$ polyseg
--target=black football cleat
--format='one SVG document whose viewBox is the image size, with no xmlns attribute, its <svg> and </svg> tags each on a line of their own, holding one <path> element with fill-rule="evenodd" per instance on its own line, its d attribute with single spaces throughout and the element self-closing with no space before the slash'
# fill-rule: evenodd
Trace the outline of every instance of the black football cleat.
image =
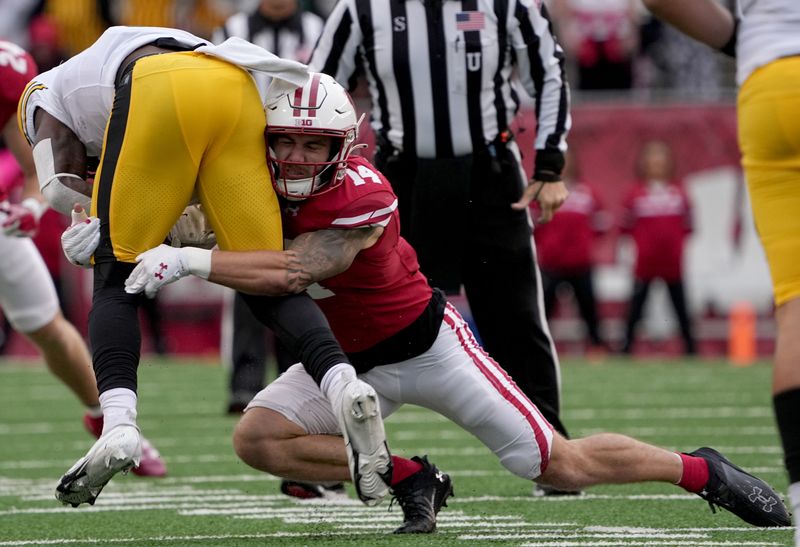
<svg viewBox="0 0 800 547">
<path fill-rule="evenodd" d="M 303 499 L 328 498 L 347 495 L 344 484 L 338 483 L 331 485 L 324 485 L 320 484 L 286 480 L 282 480 L 280 486 L 280 491 L 287 496 Z"/>
<path fill-rule="evenodd" d="M 686 455 L 703 458 L 708 463 L 709 475 L 708 483 L 698 495 L 709 503 L 712 511 L 716 512 L 714 506 L 721 507 L 731 512 L 743 520 L 755 526 L 766 527 L 791 526 L 790 515 L 781 498 L 766 482 L 744 471 L 729 461 L 713 448 L 702 447 Z"/>
<path fill-rule="evenodd" d="M 421 458 L 413 456 L 412 460 L 419 463 L 424 467 L 420 471 L 404 479 L 392 487 L 393 503 L 396 499 L 404 513 L 404 524 L 394 531 L 395 534 L 424 533 L 433 533 L 436 529 L 436 518 L 441 507 L 447 506 L 446 499 L 453 495 L 452 482 L 450 476 L 440 471 L 436 466 L 429 463 L 426 455 Z"/>
</svg>

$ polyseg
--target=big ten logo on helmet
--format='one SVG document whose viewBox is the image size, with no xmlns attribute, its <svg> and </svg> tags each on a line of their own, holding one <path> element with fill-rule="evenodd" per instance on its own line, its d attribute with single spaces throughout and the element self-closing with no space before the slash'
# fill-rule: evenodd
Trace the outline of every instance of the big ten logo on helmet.
<svg viewBox="0 0 800 547">
<path fill-rule="evenodd" d="M 299 119 L 295 119 L 295 124 L 296 126 L 305 127 L 312 127 L 314 124 L 314 120 L 310 119 L 305 119 L 301 118 Z"/>
</svg>

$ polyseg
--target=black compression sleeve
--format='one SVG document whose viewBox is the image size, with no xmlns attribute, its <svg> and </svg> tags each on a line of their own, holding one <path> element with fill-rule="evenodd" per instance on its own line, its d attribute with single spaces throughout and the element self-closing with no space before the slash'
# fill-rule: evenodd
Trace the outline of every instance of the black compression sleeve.
<svg viewBox="0 0 800 547">
<path fill-rule="evenodd" d="M 800 412 L 800 389 L 793 389 L 773 396 L 773 402 L 779 433 L 783 443 L 785 464 L 789 475 L 789 482 L 794 483 L 800 481 L 800 422 L 796 419 Z"/>
<path fill-rule="evenodd" d="M 336 364 L 349 362 L 333 334 L 325 317 L 319 308 L 307 294 L 278 297 L 270 297 L 242 294 L 244 300 L 261 323 L 272 329 L 288 351 L 302 362 L 306 370 L 319 386 L 326 372 Z"/>
</svg>

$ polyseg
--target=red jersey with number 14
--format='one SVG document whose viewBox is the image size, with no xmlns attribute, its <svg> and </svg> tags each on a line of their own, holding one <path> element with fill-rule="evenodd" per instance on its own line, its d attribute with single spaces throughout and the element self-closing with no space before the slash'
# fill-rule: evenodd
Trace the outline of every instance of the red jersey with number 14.
<svg viewBox="0 0 800 547">
<path fill-rule="evenodd" d="M 365 158 L 353 157 L 347 161 L 347 173 L 343 183 L 331 190 L 301 201 L 283 201 L 283 216 L 284 236 L 292 239 L 305 232 L 332 229 L 353 229 L 374 226 L 384 226 L 384 232 L 373 246 L 358 253 L 350 267 L 346 271 L 309 288 L 309 293 L 316 301 L 327 318 L 335 335 L 346 353 L 363 351 L 392 336 L 411 324 L 425 310 L 433 291 L 420 271 L 415 251 L 399 234 L 399 218 L 397 210 L 397 200 L 388 181 Z"/>
</svg>

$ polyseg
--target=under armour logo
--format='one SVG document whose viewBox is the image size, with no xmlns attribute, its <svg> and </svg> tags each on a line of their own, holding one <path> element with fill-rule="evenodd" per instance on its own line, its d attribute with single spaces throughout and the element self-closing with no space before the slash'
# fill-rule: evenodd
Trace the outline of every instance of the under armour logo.
<svg viewBox="0 0 800 547">
<path fill-rule="evenodd" d="M 285 213 L 295 217 L 298 215 L 300 208 L 299 206 L 286 206 L 284 210 Z"/>
<path fill-rule="evenodd" d="M 154 277 L 159 278 L 157 279 L 163 280 L 163 272 L 168 269 L 168 266 L 162 262 L 162 263 L 159 264 L 159 267 L 160 271 L 154 272 Z"/>
<path fill-rule="evenodd" d="M 763 490 L 759 487 L 753 487 L 753 491 L 748 497 L 749 500 L 754 503 L 758 502 L 758 503 L 762 504 L 762 510 L 765 512 L 772 512 L 773 507 L 777 504 L 777 500 L 773 496 L 767 497 L 762 495 Z"/>
<path fill-rule="evenodd" d="M 437 471 L 435 474 L 436 479 L 441 482 L 444 482 L 443 474 L 441 471 L 437 470 Z"/>
</svg>

